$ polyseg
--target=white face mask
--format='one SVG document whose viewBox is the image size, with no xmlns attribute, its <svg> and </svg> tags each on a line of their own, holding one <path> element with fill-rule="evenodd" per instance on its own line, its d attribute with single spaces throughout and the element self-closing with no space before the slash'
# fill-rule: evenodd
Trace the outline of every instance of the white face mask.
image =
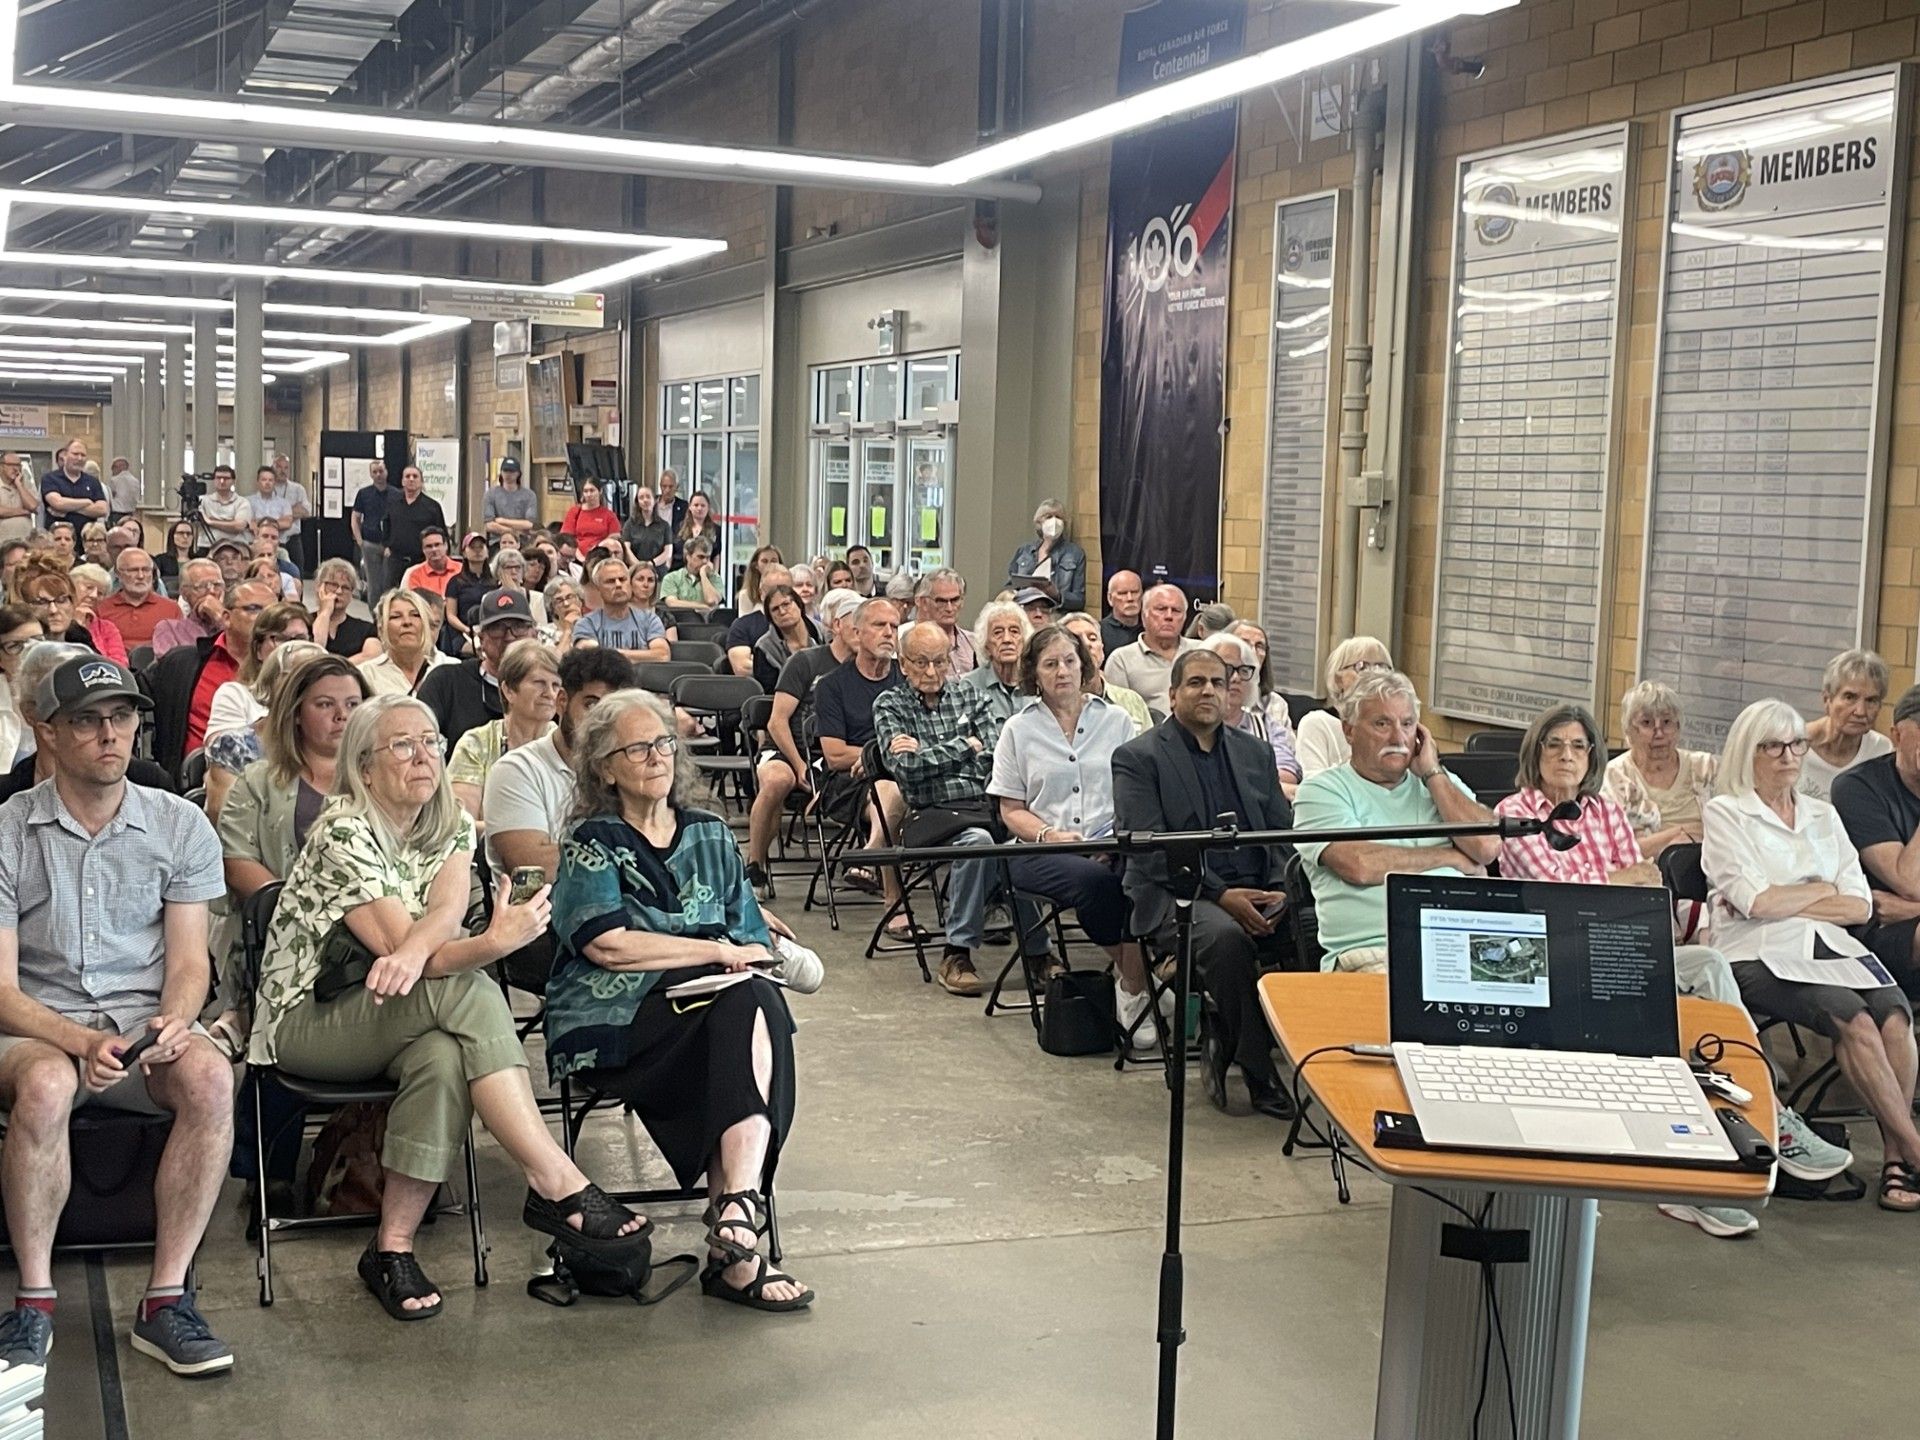
<svg viewBox="0 0 1920 1440">
<path fill-rule="evenodd" d="M 1046 540 L 1056 540 L 1060 538 L 1064 530 L 1063 520 L 1057 517 L 1049 516 L 1040 523 L 1039 532 Z"/>
</svg>

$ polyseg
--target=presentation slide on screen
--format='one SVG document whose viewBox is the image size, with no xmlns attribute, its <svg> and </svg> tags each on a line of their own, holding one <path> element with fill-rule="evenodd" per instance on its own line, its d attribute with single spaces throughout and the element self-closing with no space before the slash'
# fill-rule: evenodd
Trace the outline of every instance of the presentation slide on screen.
<svg viewBox="0 0 1920 1440">
<path fill-rule="evenodd" d="M 1546 1008 L 1550 1002 L 1547 925 L 1544 915 L 1435 908 L 1421 914 L 1421 945 L 1424 1001 L 1432 1003 Z"/>
</svg>

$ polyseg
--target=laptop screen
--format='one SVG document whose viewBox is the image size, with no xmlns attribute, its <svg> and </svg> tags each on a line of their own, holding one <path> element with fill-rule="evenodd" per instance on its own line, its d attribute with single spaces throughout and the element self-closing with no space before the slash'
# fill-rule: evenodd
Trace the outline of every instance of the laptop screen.
<svg viewBox="0 0 1920 1440">
<path fill-rule="evenodd" d="M 1670 903 L 1665 889 L 1419 875 L 1389 875 L 1387 885 L 1391 1034 L 1395 1041 L 1525 1047 L 1644 1056 L 1678 1054 L 1679 1045 Z"/>
</svg>

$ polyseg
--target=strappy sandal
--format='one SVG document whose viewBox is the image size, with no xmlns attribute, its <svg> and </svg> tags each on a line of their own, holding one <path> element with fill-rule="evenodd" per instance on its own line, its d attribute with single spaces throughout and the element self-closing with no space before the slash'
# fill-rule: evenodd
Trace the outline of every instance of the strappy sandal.
<svg viewBox="0 0 1920 1440">
<path fill-rule="evenodd" d="M 733 1192 L 720 1195 L 704 1212 L 709 1247 L 722 1253 L 709 1259 L 701 1274 L 701 1286 L 705 1295 L 749 1308 L 776 1313 L 799 1311 L 810 1306 L 816 1295 L 811 1289 L 804 1289 L 800 1295 L 788 1300 L 768 1300 L 763 1293 L 769 1284 L 783 1282 L 797 1284 L 794 1278 L 774 1268 L 769 1260 L 753 1248 L 741 1246 L 724 1232 L 748 1228 L 758 1240 L 769 1228 L 764 1204 L 757 1192 Z M 723 1273 L 735 1264 L 751 1262 L 756 1266 L 754 1278 L 741 1288 L 725 1282 Z M 726 1219 L 723 1212 L 736 1204 L 747 1213 L 743 1219 Z"/>
<path fill-rule="evenodd" d="M 1904 1162 L 1890 1161 L 1883 1166 L 1877 1202 L 1881 1209 L 1902 1213 L 1913 1213 L 1920 1210 L 1920 1173 Z"/>
<path fill-rule="evenodd" d="M 378 1252 L 371 1243 L 358 1260 L 357 1269 L 360 1278 L 390 1316 L 397 1321 L 408 1322 L 430 1319 L 440 1315 L 445 1299 L 436 1299 L 431 1305 L 408 1309 L 403 1302 L 441 1295 L 439 1288 L 426 1276 L 412 1252 Z"/>
<path fill-rule="evenodd" d="M 593 1254 L 619 1254 L 641 1241 L 650 1240 L 653 1223 L 615 1201 L 591 1181 L 579 1193 L 557 1200 L 548 1200 L 529 1188 L 523 1212 L 523 1224 Z M 636 1229 L 622 1235 L 621 1228 L 636 1218 L 643 1223 Z M 582 1222 L 577 1228 L 568 1222 L 577 1214 Z"/>
</svg>

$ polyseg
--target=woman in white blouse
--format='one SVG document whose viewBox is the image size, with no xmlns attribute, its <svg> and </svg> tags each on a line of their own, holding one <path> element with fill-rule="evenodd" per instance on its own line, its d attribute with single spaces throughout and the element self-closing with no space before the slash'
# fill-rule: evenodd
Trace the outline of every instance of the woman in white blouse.
<svg viewBox="0 0 1920 1440">
<path fill-rule="evenodd" d="M 1854 847 L 1831 804 L 1796 790 L 1809 740 L 1799 714 L 1780 700 L 1753 703 L 1733 722 L 1719 766 L 1719 791 L 1705 808 L 1702 862 L 1711 887 L 1712 939 L 1730 962 L 1749 1010 L 1812 1029 L 1832 1040 L 1836 1061 L 1879 1124 L 1885 1157 L 1879 1196 L 1882 1209 L 1920 1211 L 1920 1134 L 1913 1121 L 1916 1055 L 1910 1004 L 1895 984 L 1866 988 L 1780 976 L 1774 969 L 1806 971 L 1807 963 L 1828 956 L 1866 956 L 1869 950 L 1845 928 L 1865 923 L 1871 916 L 1871 892 Z"/>
<path fill-rule="evenodd" d="M 1340 721 L 1332 709 L 1321 709 L 1301 717 L 1296 724 L 1296 756 L 1303 780 L 1347 763 L 1352 755 Z M 1327 660 L 1325 679 L 1329 704 L 1336 707 L 1365 673 L 1393 670 L 1390 653 L 1382 642 L 1371 636 L 1355 636 L 1336 645 Z"/>
<path fill-rule="evenodd" d="M 1853 648 L 1832 658 L 1822 677 L 1822 713 L 1807 725 L 1808 749 L 1796 788 L 1802 793 L 1830 801 L 1832 784 L 1838 774 L 1862 762 L 1891 752 L 1892 742 L 1874 728 L 1888 692 L 1889 672 L 1886 662 L 1874 651 Z"/>
</svg>

